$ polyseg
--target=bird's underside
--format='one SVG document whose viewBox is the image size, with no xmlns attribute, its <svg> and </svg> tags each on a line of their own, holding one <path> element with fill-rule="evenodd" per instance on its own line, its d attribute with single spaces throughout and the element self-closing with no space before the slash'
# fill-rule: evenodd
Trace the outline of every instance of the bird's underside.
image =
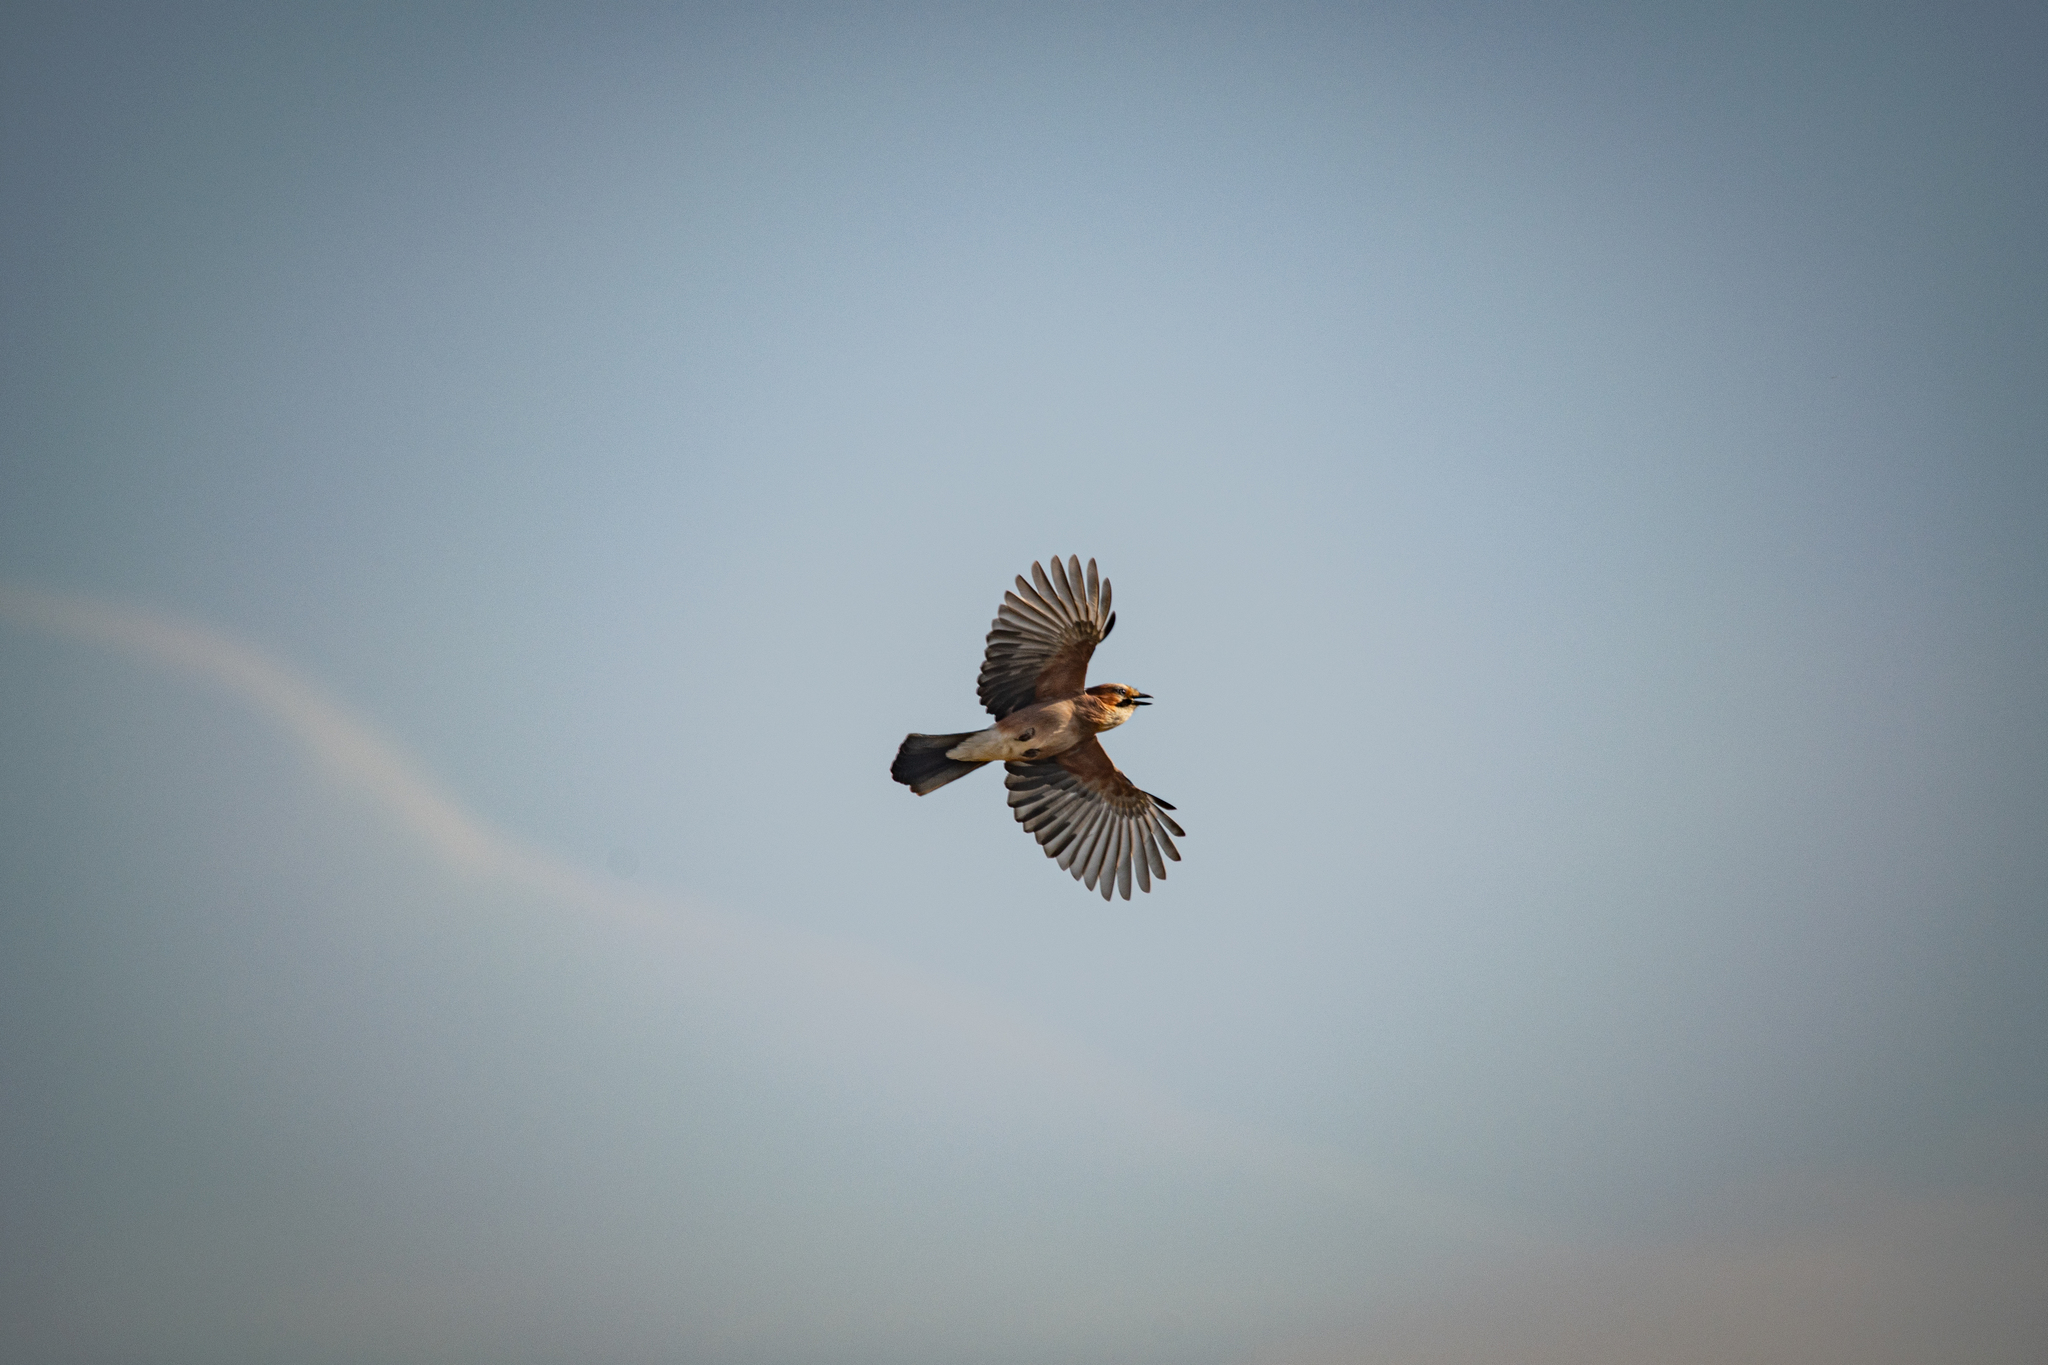
<svg viewBox="0 0 2048 1365">
<path fill-rule="evenodd" d="M 1118 683 L 1086 687 L 1085 673 L 1094 649 L 1114 629 L 1110 584 L 1098 577 L 1096 562 L 1053 558 L 1050 573 L 1034 562 L 1031 582 L 1019 575 L 1014 592 L 1007 592 L 990 631 L 978 684 L 979 696 L 995 723 L 982 731 L 906 737 L 891 768 L 892 778 L 923 796 L 993 761 L 1004 762 L 1008 802 L 1016 818 L 1060 866 L 1107 900 L 1118 891 L 1129 900 L 1133 879 L 1146 892 L 1179 856 L 1171 837 L 1186 834 L 1166 812 L 1174 808 L 1138 788 L 1112 764 L 1097 735 L 1122 723 L 1150 698 Z"/>
</svg>

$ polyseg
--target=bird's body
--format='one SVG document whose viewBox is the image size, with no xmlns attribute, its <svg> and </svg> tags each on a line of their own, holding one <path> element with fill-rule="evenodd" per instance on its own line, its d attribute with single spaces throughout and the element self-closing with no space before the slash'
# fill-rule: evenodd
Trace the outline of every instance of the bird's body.
<svg viewBox="0 0 2048 1365">
<path fill-rule="evenodd" d="M 1122 724 L 1133 713 L 1130 704 L 1119 704 L 1126 689 L 1110 685 L 1073 696 L 1034 703 L 998 720 L 995 725 L 976 733 L 946 752 L 949 759 L 979 761 L 1005 760 L 1030 762 L 1053 758 L 1069 751 L 1092 736 Z"/>
<path fill-rule="evenodd" d="M 1095 646 L 1114 629 L 1110 587 L 1090 560 L 1084 576 L 1077 556 L 1064 563 L 1054 557 L 1050 577 L 1039 563 L 1005 598 L 988 637 L 978 691 L 995 724 L 977 732 L 907 736 L 891 768 L 892 778 L 924 796 L 989 762 L 1003 761 L 1012 812 L 1048 853 L 1093 891 L 1099 882 L 1106 900 L 1118 889 L 1128 900 L 1133 878 L 1148 892 L 1152 876 L 1166 877 L 1165 859 L 1180 860 L 1169 834 L 1186 836 L 1166 812 L 1174 808 L 1137 788 L 1112 764 L 1096 736 L 1123 723 L 1151 698 L 1121 683 L 1085 687 L 1085 669 Z"/>
</svg>

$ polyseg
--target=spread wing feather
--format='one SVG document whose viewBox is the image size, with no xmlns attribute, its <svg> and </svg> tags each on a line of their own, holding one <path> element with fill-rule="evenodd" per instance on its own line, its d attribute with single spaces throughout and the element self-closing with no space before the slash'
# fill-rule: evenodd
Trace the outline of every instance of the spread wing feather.
<svg viewBox="0 0 2048 1365">
<path fill-rule="evenodd" d="M 1152 880 L 1166 878 L 1165 859 L 1180 860 L 1171 836 L 1187 837 L 1167 812 L 1173 808 L 1139 789 L 1113 765 L 1097 739 L 1093 737 L 1049 762 L 1005 763 L 1005 784 L 1014 816 L 1058 864 L 1091 890 L 1100 889 L 1105 901 L 1118 892 L 1128 901 L 1134 876 L 1140 890 L 1150 892 Z"/>
<path fill-rule="evenodd" d="M 1084 571 L 1076 555 L 1064 564 L 1055 556 L 1050 576 L 1039 563 L 1033 563 L 1031 580 L 1018 576 L 1015 591 L 1006 592 L 989 634 L 978 684 L 979 698 L 990 714 L 999 720 L 1034 702 L 1077 693 L 1085 687 L 1086 670 L 1094 648 L 1114 628 L 1110 584 L 1100 578 L 1092 558 Z"/>
</svg>

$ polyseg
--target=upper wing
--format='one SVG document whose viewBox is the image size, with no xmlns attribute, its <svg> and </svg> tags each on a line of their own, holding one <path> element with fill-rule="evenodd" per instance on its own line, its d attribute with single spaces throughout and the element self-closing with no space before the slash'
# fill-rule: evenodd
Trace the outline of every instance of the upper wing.
<svg viewBox="0 0 2048 1365">
<path fill-rule="evenodd" d="M 1181 860 L 1169 834 L 1186 837 L 1184 831 L 1166 812 L 1175 808 L 1139 789 L 1112 764 L 1096 737 L 1092 737 L 1053 760 L 1033 763 L 1006 762 L 1005 786 L 1016 818 L 1058 864 L 1093 891 L 1099 885 L 1106 901 L 1116 889 L 1128 900 L 1134 870 L 1140 889 L 1150 892 L 1151 877 L 1166 878 L 1164 857 Z"/>
<path fill-rule="evenodd" d="M 1077 556 L 1064 565 L 1054 556 L 1051 578 L 1036 561 L 1031 568 L 1036 587 L 1019 575 L 1016 592 L 1007 592 L 989 634 L 978 686 L 980 701 L 998 720 L 1036 701 L 1076 693 L 1084 689 L 1087 664 L 1094 648 L 1114 627 L 1109 581 L 1098 579 L 1096 564 L 1091 558 L 1084 576 Z"/>
</svg>

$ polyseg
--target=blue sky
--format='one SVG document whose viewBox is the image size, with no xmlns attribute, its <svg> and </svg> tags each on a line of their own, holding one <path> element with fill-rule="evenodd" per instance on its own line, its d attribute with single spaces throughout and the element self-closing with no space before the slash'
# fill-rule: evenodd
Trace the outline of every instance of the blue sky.
<svg viewBox="0 0 2048 1365">
<path fill-rule="evenodd" d="M 2019 6 L 1219 6 L 535 7 L 18 7 L 0 47 L 5 393 L 0 409 L 0 1016 L 6 1328 L 21 1359 L 1389 1360 L 1782 1359 L 2025 1359 L 2048 1287 L 2048 630 L 2042 20 Z M 1099 560 L 1121 618 L 1093 673 L 1159 699 L 1106 745 L 1130 776 L 1180 808 L 1186 859 L 1153 895 L 1104 907 L 1040 856 L 985 775 L 918 800 L 886 780 L 902 733 L 972 728 L 981 638 L 1012 575 L 1069 552 Z"/>
</svg>

